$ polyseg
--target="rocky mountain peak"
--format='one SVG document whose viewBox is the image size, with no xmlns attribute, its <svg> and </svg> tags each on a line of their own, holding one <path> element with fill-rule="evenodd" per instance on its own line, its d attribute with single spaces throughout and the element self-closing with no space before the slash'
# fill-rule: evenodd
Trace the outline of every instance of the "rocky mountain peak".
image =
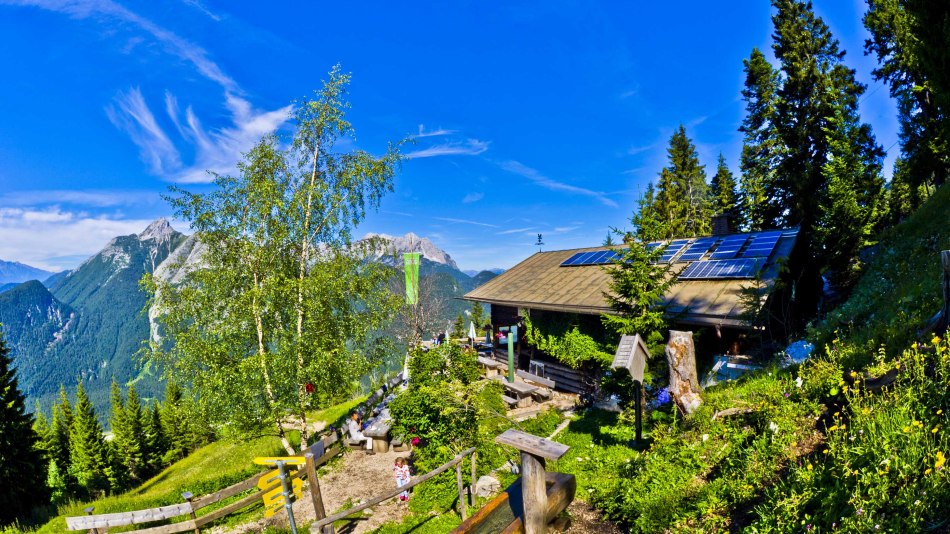
<svg viewBox="0 0 950 534">
<path fill-rule="evenodd" d="M 162 241 L 167 240 L 176 232 L 172 227 L 167 219 L 163 217 L 153 222 L 142 232 L 138 235 L 139 239 L 143 241 L 153 239 L 151 240 Z"/>
<path fill-rule="evenodd" d="M 451 256 L 437 246 L 429 239 L 410 232 L 402 236 L 393 236 L 385 234 L 368 233 L 363 239 L 377 238 L 389 242 L 386 250 L 376 251 L 380 256 L 385 255 L 392 255 L 401 256 L 402 253 L 409 252 L 419 252 L 425 258 L 431 261 L 449 266 L 458 270 L 458 266 Z"/>
</svg>

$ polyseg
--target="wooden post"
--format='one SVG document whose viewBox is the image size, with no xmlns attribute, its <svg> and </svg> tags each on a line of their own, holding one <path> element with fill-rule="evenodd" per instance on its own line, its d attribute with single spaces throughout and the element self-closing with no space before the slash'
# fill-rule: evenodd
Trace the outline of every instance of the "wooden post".
<svg viewBox="0 0 950 534">
<path fill-rule="evenodd" d="M 476 494 L 475 492 L 477 480 L 476 465 L 476 456 L 477 452 L 473 452 L 471 456 L 471 481 L 469 490 L 470 496 L 470 505 L 474 508 L 476 504 Z"/>
<path fill-rule="evenodd" d="M 699 381 L 697 376 L 695 352 L 693 341 L 692 332 L 671 330 L 669 341 L 665 349 L 669 367 L 669 391 L 675 403 L 684 414 L 691 414 L 700 406 L 701 402 Z"/>
<path fill-rule="evenodd" d="M 464 492 L 464 488 L 461 469 L 461 462 L 456 464 L 456 474 L 457 484 L 459 495 L 460 514 L 463 521 L 467 519 L 467 514 L 466 501 Z"/>
<path fill-rule="evenodd" d="M 86 508 L 83 511 L 88 515 L 93 515 L 94 508 L 95 507 L 91 506 Z M 94 528 L 89 531 L 89 534 L 99 534 L 98 528 Z"/>
<path fill-rule="evenodd" d="M 946 331 L 950 325 L 950 250 L 941 251 L 941 258 L 943 270 L 943 289 L 944 303 L 941 323 L 938 326 L 939 332 Z"/>
<path fill-rule="evenodd" d="M 496 443 L 508 445 L 521 451 L 522 492 L 524 515 L 523 521 L 525 534 L 545 534 L 547 527 L 546 521 L 547 501 L 545 465 L 546 459 L 556 460 L 560 458 L 569 450 L 568 446 L 525 433 L 514 429 L 510 429 L 495 438 Z"/>
<path fill-rule="evenodd" d="M 314 456 L 312 451 L 308 451 L 304 456 L 306 461 L 305 463 L 306 475 L 310 485 L 312 501 L 314 506 L 316 520 L 324 519 L 326 515 L 320 484 L 318 478 L 314 461 Z M 324 526 L 322 530 L 323 534 L 335 534 L 332 523 Z"/>
<path fill-rule="evenodd" d="M 194 534 L 201 534 L 197 525 L 197 517 L 193 506 L 190 511 L 190 515 L 192 519 L 195 523 Z M 186 500 L 190 504 L 192 503 L 193 493 L 186 491 L 181 494 L 182 498 Z"/>
</svg>

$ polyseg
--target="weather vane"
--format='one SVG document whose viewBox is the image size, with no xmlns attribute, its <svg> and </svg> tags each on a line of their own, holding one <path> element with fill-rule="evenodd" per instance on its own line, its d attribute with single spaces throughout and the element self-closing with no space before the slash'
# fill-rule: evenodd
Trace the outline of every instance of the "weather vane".
<svg viewBox="0 0 950 534">
<path fill-rule="evenodd" d="M 542 234 L 540 233 L 538 234 L 537 235 L 537 241 L 534 245 L 539 247 L 539 252 L 541 252 L 541 247 L 545 244 L 542 240 Z"/>
</svg>

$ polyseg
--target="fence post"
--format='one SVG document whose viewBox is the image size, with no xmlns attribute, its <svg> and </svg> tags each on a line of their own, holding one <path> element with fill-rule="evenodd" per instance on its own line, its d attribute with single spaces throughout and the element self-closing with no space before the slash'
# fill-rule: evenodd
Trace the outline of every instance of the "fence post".
<svg viewBox="0 0 950 534">
<path fill-rule="evenodd" d="M 471 458 L 471 481 L 469 489 L 470 499 L 470 503 L 473 508 L 476 504 L 476 497 L 475 490 L 477 481 L 476 466 L 476 454 L 478 453 L 473 451 Z"/>
<path fill-rule="evenodd" d="M 524 515 L 523 521 L 526 534 L 545 534 L 547 530 L 546 518 L 547 504 L 547 493 L 545 481 L 545 459 L 558 460 L 569 450 L 568 446 L 545 439 L 513 429 L 509 429 L 495 438 L 496 443 L 512 446 L 521 452 L 522 491 Z"/>
<path fill-rule="evenodd" d="M 194 534 L 201 534 L 197 525 L 197 517 L 193 507 L 190 509 L 190 515 L 192 519 L 195 523 Z M 181 494 L 182 498 L 186 500 L 190 504 L 194 495 L 190 492 L 186 491 Z"/>
<path fill-rule="evenodd" d="M 460 513 L 463 521 L 467 519 L 467 512 L 461 468 L 461 460 L 456 465 L 456 472 L 457 486 L 459 494 Z"/>
<path fill-rule="evenodd" d="M 91 506 L 86 508 L 83 511 L 88 515 L 93 515 L 94 508 L 95 507 Z M 94 528 L 89 531 L 89 534 L 99 534 L 98 530 L 99 529 L 94 527 Z"/>
<path fill-rule="evenodd" d="M 310 485 L 312 501 L 314 506 L 315 513 L 315 517 L 318 521 L 326 517 L 325 509 L 322 497 L 322 493 L 316 470 L 313 451 L 309 451 L 304 454 L 305 460 L 305 467 L 308 480 Z M 323 534 L 334 534 L 334 528 L 332 523 L 323 527 Z"/>
</svg>

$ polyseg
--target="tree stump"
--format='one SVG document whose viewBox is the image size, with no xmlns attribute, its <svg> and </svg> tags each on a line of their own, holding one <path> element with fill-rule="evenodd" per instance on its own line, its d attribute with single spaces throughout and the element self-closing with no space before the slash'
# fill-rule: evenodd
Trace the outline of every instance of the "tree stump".
<svg viewBox="0 0 950 534">
<path fill-rule="evenodd" d="M 695 349 L 691 332 L 677 331 L 671 330 L 669 341 L 665 349 L 669 367 L 669 392 L 674 402 L 684 414 L 692 414 L 701 404 L 700 389 L 696 367 Z"/>
</svg>

